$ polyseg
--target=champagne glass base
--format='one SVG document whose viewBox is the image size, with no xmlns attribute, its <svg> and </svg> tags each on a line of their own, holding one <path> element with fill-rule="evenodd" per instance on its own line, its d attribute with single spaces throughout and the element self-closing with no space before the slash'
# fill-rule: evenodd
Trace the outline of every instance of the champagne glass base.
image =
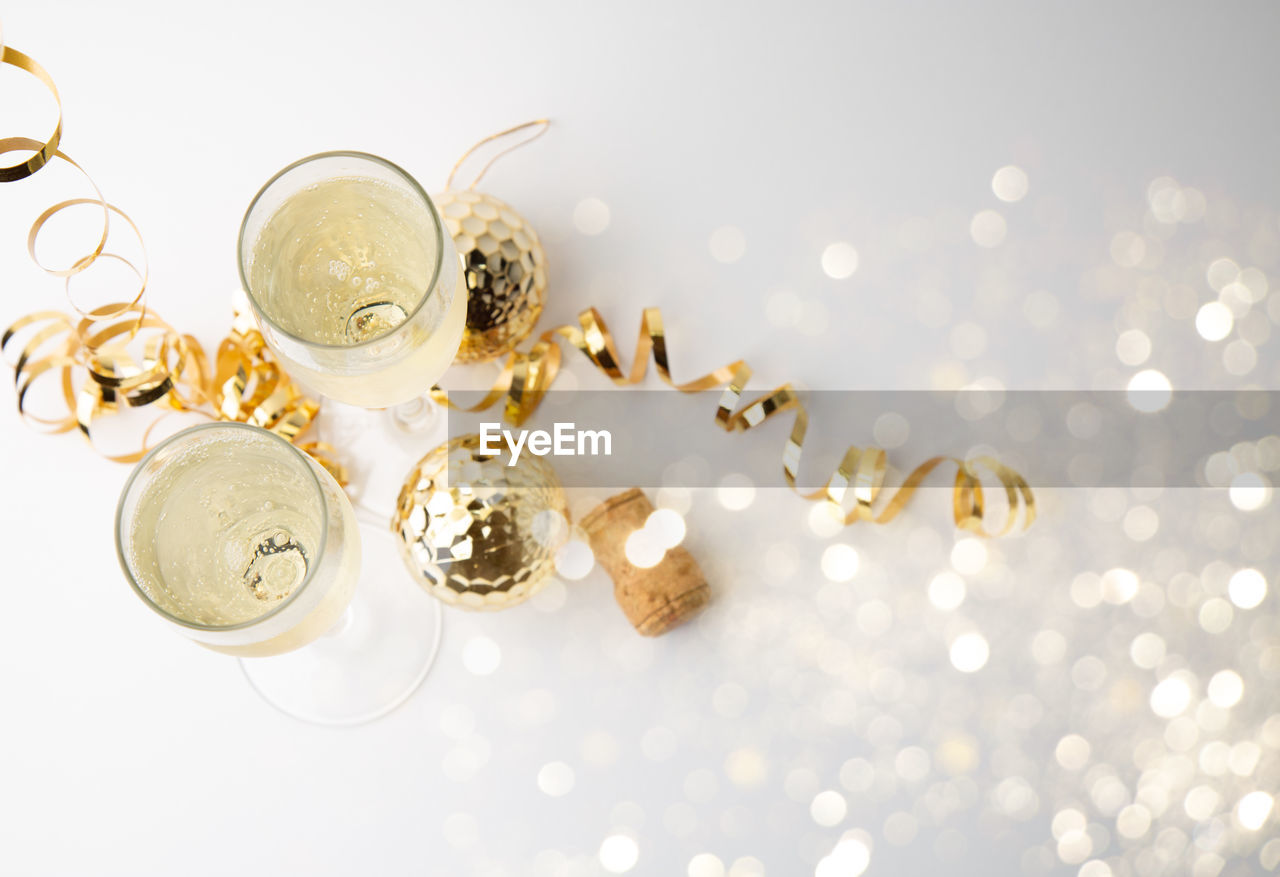
<svg viewBox="0 0 1280 877">
<path fill-rule="evenodd" d="M 307 646 L 275 657 L 240 659 L 241 668 L 251 685 L 268 703 L 287 715 L 306 722 L 334 726 L 355 725 L 379 719 L 406 701 L 423 682 L 436 656 L 441 638 L 442 614 L 440 603 L 417 586 L 404 570 L 392 534 L 370 522 L 360 522 L 364 566 L 351 604 L 334 628 Z"/>
</svg>

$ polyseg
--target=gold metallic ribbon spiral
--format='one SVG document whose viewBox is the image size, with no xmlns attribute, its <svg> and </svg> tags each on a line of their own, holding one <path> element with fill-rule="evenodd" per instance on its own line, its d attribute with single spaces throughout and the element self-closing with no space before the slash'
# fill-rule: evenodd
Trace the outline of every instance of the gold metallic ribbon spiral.
<svg viewBox="0 0 1280 877">
<path fill-rule="evenodd" d="M 182 334 L 137 303 L 126 306 L 108 305 L 112 318 L 88 317 L 75 321 L 63 312 L 41 311 L 19 319 L 0 335 L 0 352 L 6 352 L 24 330 L 32 331 L 13 363 L 19 413 L 32 427 L 54 434 L 77 428 L 106 459 L 126 463 L 138 461 L 151 447 L 150 435 L 166 414 L 185 411 L 217 420 L 233 420 L 263 427 L 296 444 L 345 484 L 347 477 L 331 446 L 321 442 L 298 443 L 298 438 L 317 415 L 318 403 L 308 398 L 274 361 L 252 319 L 237 313 L 230 332 L 220 343 L 213 366 L 201 345 L 192 335 Z M 94 443 L 94 424 L 99 418 L 125 407 L 138 408 L 154 405 L 167 409 L 145 427 L 139 449 L 119 454 L 103 453 Z M 66 413 L 58 417 L 38 416 L 27 410 L 27 397 L 35 381 L 45 377 L 57 380 Z M 128 350 L 130 344 L 142 345 L 142 355 L 136 358 Z"/>
<path fill-rule="evenodd" d="M 62 110 L 60 98 L 55 83 L 43 67 L 27 55 L 3 44 L 3 35 L 0 31 L 0 63 L 11 65 L 28 73 L 39 80 L 50 92 L 57 106 L 58 114 L 56 125 L 52 135 L 44 142 L 36 142 L 34 154 L 24 161 L 15 165 L 0 167 L 0 182 L 11 182 L 31 176 L 45 165 L 56 152 L 61 139 L 62 129 Z M 6 152 L 25 147 L 13 147 L 0 150 Z"/>
<path fill-rule="evenodd" d="M 0 139 L 0 155 L 29 149 L 33 154 L 21 163 L 0 167 L 0 182 L 13 182 L 32 176 L 56 157 L 80 171 L 96 196 L 59 201 L 41 213 L 30 227 L 27 251 L 37 266 L 50 275 L 63 278 L 68 300 L 80 319 L 58 311 L 39 311 L 19 319 L 0 334 L 0 353 L 6 353 L 20 336 L 26 342 L 12 363 L 19 414 L 30 425 L 49 434 L 79 429 L 95 449 L 93 425 L 101 417 L 126 407 L 139 408 L 154 405 L 167 409 L 146 426 L 138 450 L 102 456 L 117 462 L 136 462 L 150 449 L 152 432 L 167 413 L 184 412 L 257 425 L 283 436 L 308 453 L 345 485 L 348 476 L 328 444 L 296 441 L 316 416 L 318 403 L 306 397 L 271 356 L 252 319 L 237 313 L 230 334 L 221 342 L 213 365 L 195 337 L 178 332 L 144 306 L 148 269 L 141 233 L 126 212 L 109 203 L 82 167 L 59 149 L 62 129 L 62 108 L 55 82 L 36 61 L 0 42 L 0 62 L 22 69 L 44 84 L 55 101 L 59 117 L 53 133 L 45 142 L 17 136 Z M 60 212 L 84 205 L 95 205 L 102 210 L 102 230 L 94 247 L 67 266 L 57 267 L 40 261 L 36 243 L 47 222 Z M 103 258 L 120 262 L 137 276 L 137 290 L 129 300 L 83 309 L 71 294 L 71 280 Z M 54 417 L 33 414 L 27 407 L 33 385 L 41 379 L 57 380 L 65 413 Z M 138 241 L 142 253 L 141 264 L 106 250 L 113 215 L 128 226 Z M 129 346 L 141 346 L 141 356 L 134 357 Z"/>
<path fill-rule="evenodd" d="M 797 487 L 798 471 L 809 422 L 808 414 L 795 388 L 786 383 L 738 408 L 753 369 L 740 359 L 693 380 L 679 384 L 672 378 L 660 309 L 645 308 L 630 374 L 623 373 L 613 336 L 595 307 L 580 312 L 577 325 L 563 325 L 544 331 L 530 350 L 510 353 L 492 389 L 476 404 L 459 410 L 482 411 L 504 399 L 504 418 L 517 426 L 534 413 L 560 369 L 562 357 L 558 339 L 565 339 L 617 385 L 636 385 L 645 379 L 650 357 L 663 381 L 680 392 L 693 393 L 723 387 L 714 422 L 727 432 L 748 431 L 785 412 L 795 412 L 792 428 L 782 453 L 782 467 L 787 484 L 806 500 L 827 500 L 840 509 L 845 526 L 860 520 L 883 524 L 892 520 L 905 508 L 928 475 L 944 464 L 954 464 L 953 515 L 957 527 L 985 536 L 999 536 L 1030 525 L 1036 516 L 1035 496 L 1023 476 L 989 455 L 966 459 L 938 455 L 921 463 L 880 503 L 888 467 L 886 452 L 879 448 L 850 446 L 824 488 L 805 493 Z M 986 506 L 982 478 L 984 471 L 1000 482 L 1009 508 L 1002 525 L 993 529 L 986 525 Z M 450 405 L 446 392 L 433 390 L 436 400 Z"/>
</svg>

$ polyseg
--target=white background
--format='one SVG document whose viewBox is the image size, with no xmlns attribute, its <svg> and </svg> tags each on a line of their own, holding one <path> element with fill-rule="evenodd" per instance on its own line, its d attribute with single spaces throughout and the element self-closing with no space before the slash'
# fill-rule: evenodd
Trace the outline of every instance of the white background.
<svg viewBox="0 0 1280 877">
<path fill-rule="evenodd" d="M 1073 873 L 1095 859 L 1116 874 L 1141 873 L 1165 851 L 1173 872 L 1256 873 L 1275 825 L 1242 832 L 1231 811 L 1241 794 L 1280 781 L 1274 747 L 1250 776 L 1184 777 L 1143 837 L 1120 837 L 1113 807 L 1091 795 L 1099 775 L 1115 775 L 1134 794 L 1136 744 L 1165 736 L 1146 699 L 1161 675 L 1189 667 L 1197 702 L 1213 672 L 1237 666 L 1246 692 L 1225 728 L 1203 728 L 1187 762 L 1208 739 L 1259 740 L 1276 696 L 1274 591 L 1222 633 L 1206 633 L 1196 614 L 1237 567 L 1256 565 L 1270 578 L 1276 515 L 1236 511 L 1222 491 L 1041 495 L 1046 514 L 1027 538 L 994 542 L 960 609 L 943 613 L 924 596 L 931 578 L 951 565 L 953 532 L 941 491 L 894 525 L 815 537 L 799 498 L 763 490 L 745 511 L 726 511 L 711 490 L 694 496 L 688 543 L 712 577 L 716 601 L 701 622 L 653 642 L 632 633 L 600 571 L 499 616 L 447 613 L 441 656 L 421 692 L 392 716 L 353 731 L 306 727 L 273 711 L 248 688 L 234 662 L 174 636 L 130 593 L 115 564 L 110 516 L 128 469 L 97 459 L 76 436 L 41 437 L 2 412 L 4 609 L 0 616 L 0 872 L 18 874 L 599 874 L 605 837 L 634 838 L 637 874 L 722 873 L 809 874 L 846 833 L 871 851 L 867 873 Z M 65 148 L 141 226 L 152 259 L 151 306 L 212 345 L 228 325 L 238 222 L 257 186 L 290 160 L 330 148 L 364 149 L 389 157 L 438 191 L 455 158 L 482 135 L 539 115 L 555 120 L 547 136 L 496 166 L 482 187 L 514 205 L 540 230 L 552 264 L 546 327 L 595 304 L 629 347 L 643 306 L 662 305 L 678 379 L 745 355 L 763 383 L 793 380 L 813 388 L 927 388 L 990 378 L 1009 388 L 1121 386 L 1135 370 L 1115 358 L 1117 332 L 1142 327 L 1155 344 L 1149 363 L 1184 386 L 1275 385 L 1276 356 L 1261 344 L 1251 373 L 1233 376 L 1188 321 L 1125 310 L 1135 287 L 1110 253 L 1115 234 L 1142 230 L 1148 183 L 1166 174 L 1206 195 L 1208 217 L 1164 243 L 1164 268 L 1208 302 L 1203 266 L 1221 255 L 1277 273 L 1280 126 L 1275 110 L 1277 12 L 1271 4 L 257 3 L 10 3 L 3 37 L 51 71 L 65 100 Z M 75 189 L 75 175 L 54 169 L 0 191 L 0 322 L 62 303 L 59 283 L 27 264 L 24 229 L 41 207 Z M 1188 569 L 1197 585 L 1150 616 L 1071 593 L 1076 574 L 1123 565 L 1163 593 Z M 42 136 L 50 121 L 37 88 L 8 68 L 0 79 L 1 135 Z M 964 630 L 982 631 L 992 658 L 977 674 L 960 674 L 948 659 L 947 644 Z M 1140 669 L 1127 658 L 1131 638 L 1159 629 L 1177 665 Z M 1195 829 L 1182 797 L 1200 783 L 1218 789 L 1218 832 Z M 861 564 L 852 582 L 828 582 L 818 562 L 832 540 L 854 546 Z M 1050 821 L 1065 808 L 1085 814 L 1089 852 L 1064 851 Z M 861 261 L 850 279 L 824 276 L 820 254 L 833 240 L 853 243 Z M 1055 743 L 1070 732 L 1090 739 L 1093 776 L 1055 762 Z M 1027 171 L 1029 195 L 1009 205 L 993 196 L 992 173 L 1010 163 Z M 1000 247 L 977 247 L 968 224 L 980 210 L 1000 210 L 1009 230 Z M 591 236 L 575 227 L 575 207 L 590 197 L 609 206 L 609 227 Z M 557 798 L 538 790 L 539 769 L 554 761 L 570 766 L 574 788 Z M 713 257 L 712 233 L 728 225 L 741 231 L 743 254 L 727 264 Z M 496 672 L 476 676 L 463 658 L 483 637 L 501 650 Z M 1156 536 L 1136 542 L 1124 515 L 1138 505 L 1159 515 Z M 1049 628 L 1066 636 L 1065 655 L 1032 660 L 1033 635 Z M 942 745 L 954 739 L 979 754 L 976 768 L 948 773 Z M 811 804 L 826 789 L 846 800 L 844 813 L 815 820 Z M 1045 295 L 1058 315 L 1044 326 Z M 604 381 L 577 368 L 582 386 Z"/>
</svg>

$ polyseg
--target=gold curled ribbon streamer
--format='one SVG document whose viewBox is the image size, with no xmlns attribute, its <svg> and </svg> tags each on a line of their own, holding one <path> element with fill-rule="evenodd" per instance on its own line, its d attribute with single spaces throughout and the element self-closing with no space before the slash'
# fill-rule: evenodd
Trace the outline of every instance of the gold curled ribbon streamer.
<svg viewBox="0 0 1280 877">
<path fill-rule="evenodd" d="M 63 279 L 67 298 L 80 320 L 58 311 L 40 311 L 18 319 L 0 335 L 0 354 L 6 354 L 16 338 L 31 330 L 13 363 L 19 417 L 44 433 L 63 433 L 77 428 L 100 454 L 116 462 L 136 462 L 152 447 L 151 436 L 164 417 L 181 411 L 213 418 L 251 423 L 281 435 L 314 458 L 344 486 L 348 476 L 331 446 L 320 442 L 297 442 L 317 415 L 319 404 L 305 395 L 272 358 L 252 319 L 237 313 L 230 334 L 221 342 L 213 368 L 199 342 L 191 335 L 178 332 L 144 306 L 149 270 L 142 234 L 126 212 L 109 202 L 84 168 L 59 149 L 63 124 L 61 99 L 53 79 L 35 60 L 0 41 L 0 63 L 12 65 L 37 78 L 51 93 L 59 116 L 53 133 L 45 142 L 23 137 L 0 138 L 0 155 L 27 149 L 33 154 L 21 163 L 0 167 L 0 182 L 13 182 L 32 176 L 56 157 L 80 171 L 95 196 L 60 201 L 43 211 L 31 225 L 26 245 L 31 259 L 44 272 Z M 46 224 L 61 211 L 82 205 L 98 205 L 103 213 L 102 230 L 94 247 L 64 267 L 49 266 L 38 257 L 37 241 Z M 131 299 L 84 310 L 71 295 L 71 280 L 102 258 L 120 262 L 138 277 L 138 289 Z M 94 424 L 105 414 L 156 405 L 166 409 L 143 430 L 140 450 L 119 454 L 104 453 L 94 442 Z M 65 413 L 53 417 L 31 413 L 26 402 L 35 382 L 56 378 Z M 106 251 L 113 213 L 131 229 L 141 248 L 141 267 L 120 254 Z M 130 344 L 142 345 L 139 358 L 129 351 Z"/>
<path fill-rule="evenodd" d="M 144 266 L 141 270 L 129 260 L 119 255 L 104 252 L 110 231 L 110 214 L 114 212 L 124 220 L 134 232 L 141 245 L 141 235 L 131 218 L 117 207 L 107 203 L 99 188 L 82 166 L 60 150 L 54 150 L 52 154 L 77 170 L 93 190 L 97 197 L 71 199 L 56 203 L 41 213 L 33 222 L 28 232 L 27 243 L 28 254 L 35 265 L 47 274 L 64 279 L 64 287 L 69 302 L 74 310 L 85 318 L 97 313 L 96 319 L 108 319 L 140 302 L 145 292 L 147 269 L 145 263 L 145 247 L 143 251 Z M 37 246 L 40 233 L 51 218 L 62 211 L 82 204 L 93 204 L 101 207 L 103 215 L 102 230 L 96 243 L 90 251 L 77 258 L 68 267 L 60 268 L 47 265 L 38 257 Z M 129 301 L 107 309 L 83 310 L 70 296 L 70 281 L 72 277 L 86 270 L 104 256 L 122 262 L 140 278 L 139 292 Z M 0 138 L 0 155 L 23 149 L 34 149 L 42 145 L 37 141 L 23 137 Z"/>
<path fill-rule="evenodd" d="M 151 448 L 151 434 L 164 417 L 177 412 L 197 413 L 211 419 L 249 423 L 279 434 L 316 459 L 343 485 L 348 477 L 333 448 L 325 443 L 297 441 L 318 414 L 319 404 L 306 396 L 273 359 L 251 317 L 237 313 L 230 332 L 221 342 L 212 366 L 203 346 L 193 336 L 179 332 L 140 304 L 103 306 L 111 316 L 93 312 L 78 321 L 59 311 L 36 312 L 17 320 L 0 335 L 0 352 L 6 355 L 21 333 L 31 331 L 13 363 L 18 412 L 25 421 L 44 432 L 59 433 L 78 428 L 98 453 L 115 462 L 136 462 Z M 102 416 L 127 408 L 154 406 L 164 409 L 143 431 L 140 449 L 118 454 L 105 453 L 94 443 L 94 426 Z M 28 394 L 38 378 L 57 378 L 65 413 L 54 417 L 34 414 L 27 409 Z M 129 350 L 131 344 L 142 346 L 140 357 Z"/>
<path fill-rule="evenodd" d="M 62 135 L 62 107 L 59 93 L 53 80 L 44 68 L 33 59 L 23 53 L 4 45 L 0 40 L 0 63 L 8 64 L 24 71 L 36 78 L 45 86 L 54 99 L 57 109 L 57 121 L 52 135 L 44 142 L 35 142 L 34 154 L 23 162 L 13 165 L 0 167 L 0 182 L 10 182 L 20 180 L 30 176 L 42 168 L 56 152 Z"/>
<path fill-rule="evenodd" d="M 826 500 L 841 510 L 844 525 L 860 521 L 884 524 L 898 517 L 931 472 L 948 463 L 956 466 L 952 498 L 953 516 L 957 527 L 984 536 L 1006 535 L 1019 525 L 1029 527 L 1036 517 L 1035 496 L 1022 475 L 989 455 L 968 459 L 937 455 L 916 466 L 896 489 L 886 493 L 887 455 L 879 448 L 850 446 L 824 487 L 806 493 L 798 487 L 798 472 L 809 423 L 808 413 L 795 388 L 786 383 L 738 408 L 753 369 L 742 359 L 680 384 L 672 378 L 660 309 L 645 308 L 630 372 L 624 373 L 613 337 L 601 314 L 593 307 L 580 312 L 577 325 L 562 325 L 543 332 L 529 350 L 509 353 L 499 376 L 485 397 L 474 405 L 463 407 L 451 404 L 445 391 L 434 388 L 433 397 L 454 409 L 477 413 L 504 399 L 504 418 L 518 426 L 534 413 L 561 368 L 560 338 L 570 343 L 619 387 L 643 382 L 651 358 L 663 382 L 681 392 L 694 393 L 723 387 L 714 421 L 727 432 L 745 432 L 787 412 L 794 412 L 792 427 L 782 454 L 783 473 L 789 487 L 807 500 Z M 992 529 L 986 525 L 987 508 L 982 480 L 984 470 L 1002 485 L 1009 510 L 1002 526 Z"/>
</svg>

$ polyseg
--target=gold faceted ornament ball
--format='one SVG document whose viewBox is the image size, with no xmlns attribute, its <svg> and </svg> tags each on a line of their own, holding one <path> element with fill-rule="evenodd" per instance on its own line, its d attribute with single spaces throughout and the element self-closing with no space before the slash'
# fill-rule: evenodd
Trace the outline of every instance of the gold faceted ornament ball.
<svg viewBox="0 0 1280 877">
<path fill-rule="evenodd" d="M 520 603 L 541 589 L 553 572 L 555 555 L 569 534 L 566 496 L 553 470 L 542 458 L 523 453 L 513 467 L 504 442 L 502 452 L 482 452 L 478 434 L 459 436 L 433 450 L 415 465 L 402 486 L 392 524 L 403 558 L 413 577 L 430 593 L 448 603 L 470 609 L 499 610 Z"/>
<path fill-rule="evenodd" d="M 527 222 L 507 204 L 494 197 L 468 189 L 442 193 L 435 201 L 463 263 L 468 295 L 466 326 L 455 362 L 461 364 L 488 361 L 509 352 L 532 331 L 545 303 L 547 284 L 547 258 L 537 235 Z"/>
</svg>

